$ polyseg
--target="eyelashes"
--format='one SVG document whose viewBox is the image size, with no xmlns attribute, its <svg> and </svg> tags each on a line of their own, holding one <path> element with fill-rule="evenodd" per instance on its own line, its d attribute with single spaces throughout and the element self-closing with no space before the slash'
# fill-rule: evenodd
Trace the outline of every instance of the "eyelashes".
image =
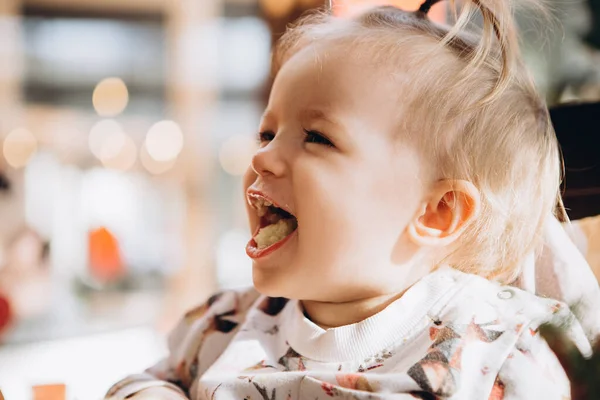
<svg viewBox="0 0 600 400">
<path fill-rule="evenodd" d="M 325 135 L 318 131 L 305 129 L 303 130 L 305 137 L 305 143 L 310 143 L 317 144 L 329 147 L 335 147 L 333 144 Z M 271 131 L 258 132 L 257 139 L 259 145 L 263 145 L 264 143 L 272 141 L 275 137 L 275 133 Z"/>
<path fill-rule="evenodd" d="M 263 144 L 264 142 L 268 142 L 272 141 L 275 137 L 275 133 L 274 133 L 271 131 L 265 131 L 263 132 L 259 132 L 257 136 L 257 141 L 259 145 Z"/>
<path fill-rule="evenodd" d="M 324 145 L 330 147 L 334 147 L 333 143 L 321 133 L 317 131 L 311 130 L 304 130 L 304 132 L 306 136 L 305 142 L 308 143 L 314 143 Z"/>
</svg>

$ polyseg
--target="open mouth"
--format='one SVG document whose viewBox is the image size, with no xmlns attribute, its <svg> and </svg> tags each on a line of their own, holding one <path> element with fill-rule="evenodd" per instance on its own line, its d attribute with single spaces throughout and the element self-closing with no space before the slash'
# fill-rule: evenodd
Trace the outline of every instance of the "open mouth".
<svg viewBox="0 0 600 400">
<path fill-rule="evenodd" d="M 291 236 L 296 231 L 298 224 L 296 217 L 289 212 L 279 207 L 261 195 L 252 193 L 248 197 L 250 204 L 256 211 L 260 219 L 259 227 L 248 244 L 247 249 L 248 255 L 253 258 L 257 258 L 272 252 L 283 245 Z"/>
</svg>

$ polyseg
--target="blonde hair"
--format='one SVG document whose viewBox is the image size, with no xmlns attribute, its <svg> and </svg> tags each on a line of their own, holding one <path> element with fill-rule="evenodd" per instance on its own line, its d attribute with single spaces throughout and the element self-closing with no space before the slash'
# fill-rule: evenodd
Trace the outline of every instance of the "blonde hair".
<svg viewBox="0 0 600 400">
<path fill-rule="evenodd" d="M 462 179 L 470 181 L 479 189 L 481 198 L 481 213 L 466 229 L 459 240 L 442 261 L 458 269 L 508 283 L 516 278 L 525 259 L 538 246 L 544 222 L 557 206 L 564 213 L 560 199 L 561 156 L 546 106 L 522 63 L 511 6 L 507 0 L 464 0 L 459 11 L 453 0 L 449 8 L 455 11 L 457 23 L 452 27 L 441 26 L 430 21 L 424 12 L 406 12 L 391 6 L 376 7 L 353 18 L 336 17 L 323 12 L 306 17 L 286 32 L 279 42 L 274 53 L 274 69 L 278 69 L 296 53 L 312 44 L 326 42 L 348 46 L 349 52 L 387 66 L 410 77 L 402 82 L 402 105 L 399 109 L 399 130 L 403 139 L 411 141 L 436 168 L 434 179 Z M 478 11 L 484 22 L 479 32 L 469 28 L 473 14 Z"/>
</svg>

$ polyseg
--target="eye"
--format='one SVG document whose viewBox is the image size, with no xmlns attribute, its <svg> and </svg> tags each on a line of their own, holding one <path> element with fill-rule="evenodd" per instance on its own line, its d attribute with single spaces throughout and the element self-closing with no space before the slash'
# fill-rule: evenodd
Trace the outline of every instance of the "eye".
<svg viewBox="0 0 600 400">
<path fill-rule="evenodd" d="M 320 132 L 308 130 L 304 130 L 306 137 L 305 142 L 308 143 L 314 143 L 324 145 L 330 147 L 334 147 L 333 143 L 322 134 Z"/>
<path fill-rule="evenodd" d="M 259 145 L 264 143 L 272 141 L 275 137 L 275 134 L 271 131 L 263 131 L 265 132 L 260 132 L 257 136 L 257 140 L 259 144 Z"/>
</svg>

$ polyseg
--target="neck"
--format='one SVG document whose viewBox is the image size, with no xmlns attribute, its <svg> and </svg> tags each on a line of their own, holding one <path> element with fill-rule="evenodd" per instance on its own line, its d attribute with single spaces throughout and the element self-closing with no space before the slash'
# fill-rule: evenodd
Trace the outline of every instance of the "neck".
<svg viewBox="0 0 600 400">
<path fill-rule="evenodd" d="M 366 319 L 376 314 L 401 297 L 404 292 L 400 293 L 381 296 L 338 303 L 330 302 L 308 301 L 301 301 L 305 312 L 312 322 L 324 329 L 333 328 L 357 323 Z"/>
<path fill-rule="evenodd" d="M 301 303 L 308 318 L 314 323 L 324 329 L 333 328 L 358 323 L 380 312 L 392 303 L 400 298 L 419 280 L 432 271 L 431 263 L 419 258 L 417 262 L 413 261 L 413 264 L 405 264 L 404 267 L 407 272 L 397 284 L 393 285 L 394 289 L 391 293 L 381 294 L 355 298 L 338 302 L 332 301 L 327 302 L 310 300 L 302 300 Z"/>
</svg>

